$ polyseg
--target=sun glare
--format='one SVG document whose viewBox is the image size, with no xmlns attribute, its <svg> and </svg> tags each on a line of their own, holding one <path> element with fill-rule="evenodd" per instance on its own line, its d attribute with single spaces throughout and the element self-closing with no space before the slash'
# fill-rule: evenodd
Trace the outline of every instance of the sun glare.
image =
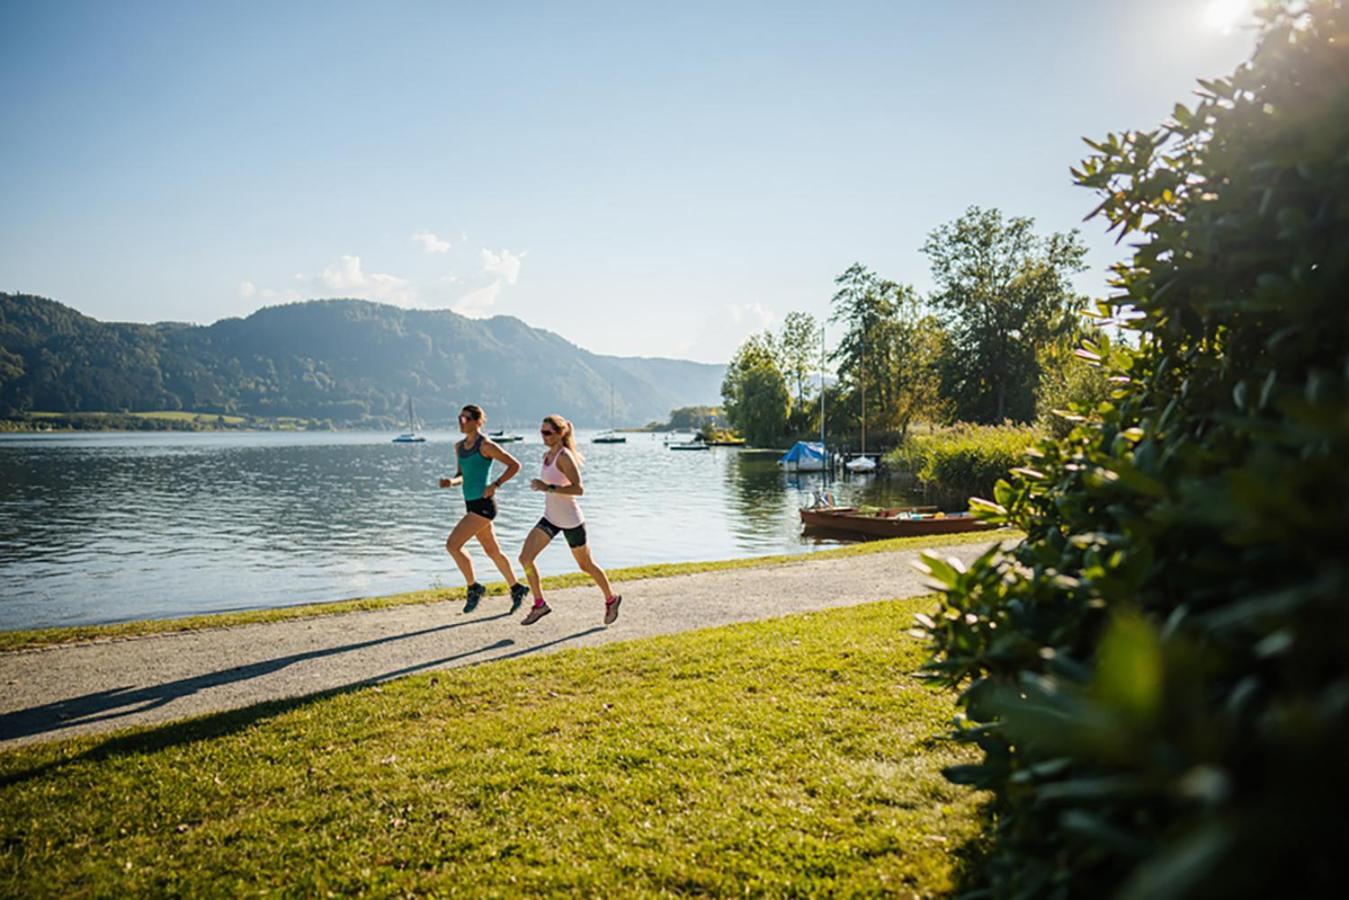
<svg viewBox="0 0 1349 900">
<path fill-rule="evenodd" d="M 1225 35 L 1250 22 L 1253 18 L 1254 0 L 1208 0 L 1203 9 L 1202 21 L 1206 30 L 1218 32 Z"/>
</svg>

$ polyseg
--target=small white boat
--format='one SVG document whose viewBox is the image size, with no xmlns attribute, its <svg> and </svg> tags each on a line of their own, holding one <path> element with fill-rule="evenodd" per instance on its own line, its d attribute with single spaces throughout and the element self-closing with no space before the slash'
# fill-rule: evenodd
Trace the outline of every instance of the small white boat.
<svg viewBox="0 0 1349 900">
<path fill-rule="evenodd" d="M 493 431 L 488 433 L 488 437 L 496 443 L 510 443 L 523 441 L 523 437 L 519 435 L 509 434 L 503 430 Z"/>
<path fill-rule="evenodd" d="M 695 441 L 671 443 L 667 445 L 671 450 L 688 451 L 694 451 L 709 450 L 710 448 L 708 444 L 700 440 L 693 440 Z"/>
<path fill-rule="evenodd" d="M 877 465 L 876 461 L 869 457 L 863 456 L 859 456 L 847 462 L 845 466 L 850 472 L 859 473 L 868 473 L 873 472 L 877 469 Z"/>
<path fill-rule="evenodd" d="M 417 420 L 415 414 L 413 403 L 409 394 L 408 401 L 408 431 L 400 434 L 391 440 L 395 443 L 420 443 L 426 441 L 426 437 L 419 433 Z"/>
<path fill-rule="evenodd" d="M 625 436 L 617 434 L 614 428 L 614 390 L 611 382 L 610 425 L 609 430 L 594 437 L 591 442 L 595 444 L 615 444 L 626 443 L 627 439 Z"/>
</svg>

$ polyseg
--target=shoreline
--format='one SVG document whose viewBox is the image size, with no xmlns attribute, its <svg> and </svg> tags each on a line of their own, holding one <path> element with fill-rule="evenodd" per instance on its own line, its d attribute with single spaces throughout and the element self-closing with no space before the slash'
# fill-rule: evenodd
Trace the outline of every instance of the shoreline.
<svg viewBox="0 0 1349 900">
<path fill-rule="evenodd" d="M 0 631 L 0 654 L 59 646 L 133 639 L 146 636 L 222 629 L 244 625 L 299 620 L 462 599 L 463 589 L 436 588 L 389 595 L 160 619 L 142 619 L 113 623 L 61 626 Z M 1010 528 L 953 535 L 938 535 L 863 542 L 814 552 L 679 563 L 659 563 L 608 570 L 613 582 L 629 582 L 711 572 L 800 564 L 811 561 L 862 556 L 899 550 L 970 544 L 989 544 L 1020 535 Z M 543 586 L 549 591 L 590 585 L 589 577 L 581 572 L 544 577 Z M 506 583 L 497 581 L 487 584 L 489 597 L 506 594 Z"/>
</svg>

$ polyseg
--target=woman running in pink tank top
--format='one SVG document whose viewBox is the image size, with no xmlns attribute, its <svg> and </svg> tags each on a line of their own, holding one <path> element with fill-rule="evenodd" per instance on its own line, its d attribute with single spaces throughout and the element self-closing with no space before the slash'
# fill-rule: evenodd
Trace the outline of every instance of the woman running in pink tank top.
<svg viewBox="0 0 1349 900">
<path fill-rule="evenodd" d="M 563 533 L 578 566 L 593 579 L 605 598 L 604 624 L 612 624 L 617 618 L 622 597 L 613 594 L 606 573 L 591 559 L 585 528 L 584 517 L 576 498 L 584 493 L 580 471 L 581 455 L 577 452 L 572 424 L 558 415 L 550 415 L 542 421 L 540 433 L 547 448 L 544 457 L 541 478 L 532 480 L 531 489 L 546 493 L 545 514 L 530 532 L 519 557 L 534 595 L 534 606 L 522 621 L 523 626 L 532 624 L 551 611 L 544 600 L 535 559 L 558 533 Z"/>
</svg>

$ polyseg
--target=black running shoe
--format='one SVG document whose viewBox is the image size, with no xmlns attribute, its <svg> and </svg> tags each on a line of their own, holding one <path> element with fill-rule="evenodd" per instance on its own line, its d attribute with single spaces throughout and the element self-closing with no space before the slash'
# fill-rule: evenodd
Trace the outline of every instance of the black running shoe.
<svg viewBox="0 0 1349 900">
<path fill-rule="evenodd" d="M 479 603 L 486 593 L 486 588 L 482 585 L 478 583 L 468 586 L 466 603 L 463 609 L 464 614 L 472 613 L 477 607 Z"/>
<path fill-rule="evenodd" d="M 530 625 L 535 623 L 541 618 L 552 611 L 545 603 L 534 606 L 521 623 L 523 625 Z"/>
<path fill-rule="evenodd" d="M 518 583 L 510 588 L 511 607 L 510 612 L 515 613 L 521 605 L 523 601 L 529 594 L 529 588 L 522 583 Z"/>
</svg>

